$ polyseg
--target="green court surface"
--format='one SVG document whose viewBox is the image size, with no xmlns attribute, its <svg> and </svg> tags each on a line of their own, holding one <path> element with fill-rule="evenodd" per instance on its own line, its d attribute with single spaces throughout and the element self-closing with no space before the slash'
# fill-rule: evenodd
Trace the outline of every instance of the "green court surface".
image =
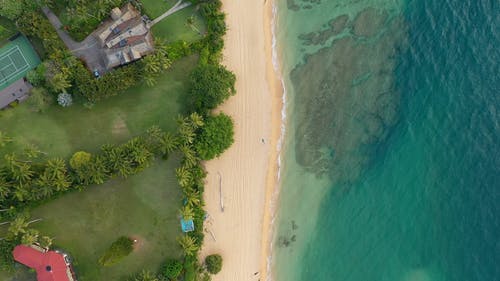
<svg viewBox="0 0 500 281">
<path fill-rule="evenodd" d="M 41 61 L 26 37 L 20 35 L 0 48 L 0 90 L 4 89 L 12 83 L 25 76 L 28 71 L 36 67 Z"/>
</svg>

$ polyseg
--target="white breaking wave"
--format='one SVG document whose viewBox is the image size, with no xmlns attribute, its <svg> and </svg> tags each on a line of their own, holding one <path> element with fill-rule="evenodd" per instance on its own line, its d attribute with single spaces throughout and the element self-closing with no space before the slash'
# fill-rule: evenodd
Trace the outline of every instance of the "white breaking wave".
<svg viewBox="0 0 500 281">
<path fill-rule="evenodd" d="M 271 221 L 269 231 L 269 255 L 267 258 L 267 277 L 266 281 L 272 281 L 273 279 L 272 269 L 273 255 L 273 239 L 276 217 L 276 209 L 281 177 L 282 151 L 286 130 L 286 122 L 287 114 L 286 110 L 287 100 L 287 95 L 285 83 L 281 71 L 278 55 L 278 51 L 276 29 L 278 18 L 278 8 L 275 2 L 272 3 L 272 19 L 271 23 L 272 41 L 272 61 L 275 73 L 279 77 L 283 91 L 282 94 L 281 115 L 280 136 L 276 148 L 278 153 L 277 162 L 277 185 L 274 189 L 270 204 Z"/>
</svg>

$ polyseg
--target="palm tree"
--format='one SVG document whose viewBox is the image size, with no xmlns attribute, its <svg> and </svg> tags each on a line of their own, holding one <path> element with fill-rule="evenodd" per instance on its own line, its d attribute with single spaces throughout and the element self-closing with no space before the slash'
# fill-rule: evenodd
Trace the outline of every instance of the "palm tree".
<svg viewBox="0 0 500 281">
<path fill-rule="evenodd" d="M 132 281 L 160 281 L 160 279 L 154 274 L 149 271 L 145 270 L 141 271 L 137 276 L 136 275 Z"/>
<path fill-rule="evenodd" d="M 204 124 L 203 117 L 196 112 L 192 112 L 189 117 L 191 125 L 193 128 L 194 129 L 198 129 L 198 128 L 203 126 Z"/>
<path fill-rule="evenodd" d="M 187 20 L 186 22 L 188 26 L 199 34 L 201 34 L 200 30 L 195 26 L 195 23 L 194 16 L 190 16 Z"/>
<path fill-rule="evenodd" d="M 90 21 L 90 17 L 91 17 L 98 20 L 98 18 L 91 14 L 89 10 L 89 7 L 91 7 L 91 5 L 88 5 L 87 1 L 81 0 L 76 2 L 78 3 L 77 5 L 75 8 L 75 9 L 74 13 L 77 19 L 78 20 L 87 23 Z"/>
<path fill-rule="evenodd" d="M 117 173 L 124 178 L 126 178 L 133 173 L 130 161 L 127 156 L 123 151 L 122 147 L 117 147 L 111 146 L 111 147 L 103 149 L 105 155 L 104 159 L 106 159 L 107 165 L 112 173 Z"/>
<path fill-rule="evenodd" d="M 26 186 L 23 185 L 18 183 L 19 184 L 14 187 L 14 191 L 13 194 L 15 198 L 16 199 L 21 202 L 26 201 L 24 200 L 29 199 L 30 195 L 29 191 L 28 191 Z"/>
<path fill-rule="evenodd" d="M 99 18 L 103 18 L 107 13 L 107 5 L 106 1 L 101 0 L 97 0 L 93 5 L 94 10 L 95 9 L 96 16 Z"/>
<path fill-rule="evenodd" d="M 195 130 L 192 125 L 190 120 L 187 118 L 178 117 L 177 121 L 179 125 L 178 130 L 179 135 L 182 142 L 182 143 L 189 144 L 193 143 L 195 135 Z"/>
<path fill-rule="evenodd" d="M 54 158 L 47 161 L 47 165 L 46 170 L 49 174 L 52 177 L 56 178 L 64 176 L 67 172 L 67 168 L 66 163 L 62 158 Z"/>
<path fill-rule="evenodd" d="M 197 206 L 201 203 L 199 191 L 195 190 L 192 188 L 188 186 L 183 188 L 183 192 L 185 197 L 187 206 L 191 206 L 192 207 Z"/>
<path fill-rule="evenodd" d="M 143 75 L 143 80 L 147 86 L 152 87 L 157 84 L 157 75 L 148 72 L 144 72 Z"/>
<path fill-rule="evenodd" d="M 136 163 L 137 165 L 136 169 L 141 170 L 149 165 L 153 155 L 145 146 L 143 143 L 137 141 L 133 141 L 130 145 L 126 145 L 129 147 L 127 147 L 130 152 L 129 157 L 130 155 L 132 163 Z"/>
<path fill-rule="evenodd" d="M 20 185 L 23 185 L 29 182 L 32 178 L 35 173 L 32 169 L 30 164 L 26 163 L 16 163 L 12 168 L 11 170 L 13 179 L 17 181 Z"/>
<path fill-rule="evenodd" d="M 0 133 L 0 147 L 3 147 L 9 143 L 10 143 L 14 140 L 13 139 L 4 134 L 1 130 Z"/>
<path fill-rule="evenodd" d="M 162 152 L 162 139 L 165 133 L 160 129 L 160 127 L 156 125 L 149 128 L 146 133 L 145 141 L 148 148 L 152 151 L 156 153 Z"/>
<path fill-rule="evenodd" d="M 42 198 L 48 198 L 54 193 L 54 189 L 52 185 L 52 179 L 48 177 L 49 176 L 45 173 L 38 178 L 37 183 L 38 188 L 36 189 L 34 193 L 39 195 Z"/>
<path fill-rule="evenodd" d="M 25 245 L 31 245 L 37 242 L 38 241 L 39 233 L 37 230 L 33 229 L 28 229 L 23 235 L 21 239 L 21 243 Z"/>
<path fill-rule="evenodd" d="M 58 191 L 63 191 L 67 189 L 71 184 L 69 176 L 67 173 L 67 168 L 66 164 L 64 160 L 60 158 L 55 158 L 48 161 L 46 168 L 43 175 L 47 174 L 46 175 L 47 179 L 50 179 L 50 185 L 54 187 Z"/>
<path fill-rule="evenodd" d="M 192 179 L 192 176 L 190 172 L 186 167 L 182 166 L 176 169 L 176 176 L 180 186 L 182 187 L 186 187 L 187 186 L 191 183 Z"/>
<path fill-rule="evenodd" d="M 167 47 L 167 43 L 165 39 L 160 37 L 155 37 L 154 39 L 154 43 L 155 49 L 156 51 L 160 50 L 160 52 L 165 52 Z"/>
<path fill-rule="evenodd" d="M 160 52 L 157 52 L 153 55 L 155 60 L 157 60 L 160 67 L 160 71 L 164 71 L 170 68 L 170 67 L 172 63 L 165 52 L 158 51 Z"/>
<path fill-rule="evenodd" d="M 168 132 L 164 134 L 160 140 L 161 148 L 161 152 L 165 155 L 167 155 L 174 151 L 177 147 L 177 139 L 170 133 Z"/>
<path fill-rule="evenodd" d="M 102 157 L 100 156 L 95 156 L 97 157 L 93 157 L 93 161 L 90 162 L 88 166 L 89 166 L 88 172 L 86 176 L 90 184 L 103 184 L 107 176 L 108 171 L 107 170 Z"/>
<path fill-rule="evenodd" d="M 29 145 L 24 150 L 24 155 L 29 158 L 36 158 L 40 156 L 40 154 L 46 154 L 46 153 L 41 151 L 36 145 L 31 144 Z"/>
<path fill-rule="evenodd" d="M 43 236 L 39 238 L 39 241 L 38 241 L 41 247 L 47 249 L 52 245 L 53 241 L 53 239 L 47 236 Z"/>
<path fill-rule="evenodd" d="M 146 133 L 148 141 L 148 143 L 155 143 L 159 141 L 163 135 L 163 131 L 161 129 L 158 125 L 154 125 L 147 129 Z"/>
<path fill-rule="evenodd" d="M 184 205 L 179 211 L 179 212 L 181 216 L 184 220 L 192 220 L 194 216 L 194 212 L 192 208 L 188 205 Z"/>
<path fill-rule="evenodd" d="M 179 244 L 184 251 L 187 256 L 191 256 L 195 254 L 198 249 L 198 247 L 196 244 L 196 240 L 193 238 L 187 235 L 185 235 L 177 238 L 177 240 Z"/>
<path fill-rule="evenodd" d="M 160 72 L 162 68 L 160 61 L 153 55 L 148 55 L 150 56 L 147 56 L 142 59 L 142 62 L 144 66 L 144 71 L 145 73 L 156 74 Z"/>
<path fill-rule="evenodd" d="M 192 146 L 188 145 L 183 145 L 179 147 L 180 150 L 183 155 L 183 163 L 186 167 L 190 168 L 195 166 L 197 163 L 198 159 L 194 150 Z"/>
<path fill-rule="evenodd" d="M 29 224 L 24 216 L 18 216 L 11 222 L 9 227 L 8 230 L 9 234 L 10 234 L 15 237 L 16 236 L 21 233 L 25 233 L 26 232 L 26 228 Z"/>
<path fill-rule="evenodd" d="M 70 87 L 71 87 L 71 85 L 68 79 L 68 75 L 63 72 L 59 72 L 54 75 L 50 81 L 51 84 L 54 90 L 58 92 L 65 92 L 66 89 Z"/>
<path fill-rule="evenodd" d="M 11 187 L 10 183 L 8 183 L 4 176 L 0 174 L 0 201 L 2 201 L 6 199 L 9 195 L 11 191 L 10 192 Z"/>
</svg>

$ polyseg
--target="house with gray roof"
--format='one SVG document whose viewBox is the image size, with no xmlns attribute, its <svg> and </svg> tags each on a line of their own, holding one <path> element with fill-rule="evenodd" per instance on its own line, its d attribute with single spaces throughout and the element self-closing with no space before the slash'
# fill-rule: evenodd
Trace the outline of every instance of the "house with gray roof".
<svg viewBox="0 0 500 281">
<path fill-rule="evenodd" d="M 29 93 L 32 87 L 23 77 L 8 86 L 4 89 L 0 91 L 0 109 L 4 108 L 15 102 L 21 102 L 29 97 Z"/>
</svg>

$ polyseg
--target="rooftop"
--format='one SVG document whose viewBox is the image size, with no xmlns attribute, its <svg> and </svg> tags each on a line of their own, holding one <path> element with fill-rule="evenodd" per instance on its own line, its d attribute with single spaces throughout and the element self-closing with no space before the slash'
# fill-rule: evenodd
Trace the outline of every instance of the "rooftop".
<svg viewBox="0 0 500 281">
<path fill-rule="evenodd" d="M 36 270 L 38 281 L 75 281 L 69 262 L 64 254 L 54 251 L 50 251 L 44 252 L 25 245 L 19 245 L 14 248 L 13 255 L 16 261 Z"/>
<path fill-rule="evenodd" d="M 22 78 L 7 86 L 8 87 L 0 91 L 0 109 L 7 107 L 10 104 L 16 101 L 21 101 L 27 98 L 28 94 L 32 87 L 29 83 L 28 83 Z"/>
<path fill-rule="evenodd" d="M 104 55 L 105 66 L 108 70 L 115 67 L 132 62 L 154 51 L 153 37 L 149 28 L 142 18 L 140 12 L 129 3 L 120 9 L 115 7 L 111 13 L 111 18 L 105 22 L 93 33 L 99 44 Z"/>
</svg>

